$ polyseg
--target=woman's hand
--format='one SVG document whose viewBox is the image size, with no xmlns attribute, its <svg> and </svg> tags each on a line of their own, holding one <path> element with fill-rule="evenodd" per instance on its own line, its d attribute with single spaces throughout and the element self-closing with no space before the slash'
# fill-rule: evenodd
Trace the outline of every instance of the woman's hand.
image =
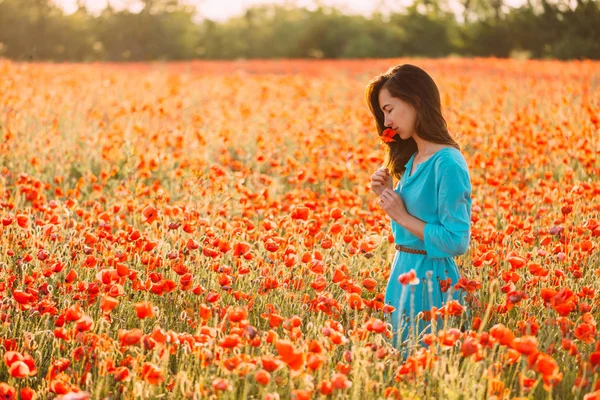
<svg viewBox="0 0 600 400">
<path fill-rule="evenodd" d="M 371 177 L 371 190 L 379 196 L 382 194 L 385 189 L 392 189 L 393 185 L 392 177 L 389 173 L 388 169 L 384 167 L 380 167 Z"/>
<path fill-rule="evenodd" d="M 391 218 L 395 221 L 399 223 L 405 219 L 408 214 L 403 201 L 401 197 L 390 188 L 385 188 L 382 192 L 379 199 L 378 203 Z"/>
</svg>

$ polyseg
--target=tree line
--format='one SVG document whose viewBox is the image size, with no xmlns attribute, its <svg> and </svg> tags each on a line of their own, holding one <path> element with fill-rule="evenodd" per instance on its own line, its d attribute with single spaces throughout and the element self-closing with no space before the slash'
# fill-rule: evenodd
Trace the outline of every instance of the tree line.
<svg viewBox="0 0 600 400">
<path fill-rule="evenodd" d="M 140 12 L 114 9 L 110 4 L 98 14 L 91 14 L 80 0 L 76 12 L 68 14 L 48 0 L 0 0 L 0 57 L 21 60 L 85 61 L 136 61 L 159 60 L 265 58 L 354 58 L 480 56 L 573 59 L 600 59 L 600 6 L 598 0 L 529 0 L 520 7 L 509 7 L 501 0 L 461 0 L 461 10 L 458 14 L 449 8 L 446 0 L 418 0 L 401 11 L 385 15 L 377 12 L 369 16 L 345 14 L 335 7 L 302 8 L 289 5 L 260 5 L 249 8 L 245 13 L 222 22 L 205 19 L 198 20 L 196 7 L 174 0 L 142 0 Z"/>
</svg>

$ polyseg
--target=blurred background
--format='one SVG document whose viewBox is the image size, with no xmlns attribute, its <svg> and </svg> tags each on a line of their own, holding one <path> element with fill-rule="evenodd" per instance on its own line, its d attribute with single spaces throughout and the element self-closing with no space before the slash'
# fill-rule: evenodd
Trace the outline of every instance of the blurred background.
<svg viewBox="0 0 600 400">
<path fill-rule="evenodd" d="M 374 0 L 269 1 L 250 0 L 0 0 L 0 57 L 19 60 L 80 61 L 125 61 L 217 59 L 357 58 L 483 56 L 523 58 L 600 59 L 600 1 L 594 0 Z"/>
</svg>

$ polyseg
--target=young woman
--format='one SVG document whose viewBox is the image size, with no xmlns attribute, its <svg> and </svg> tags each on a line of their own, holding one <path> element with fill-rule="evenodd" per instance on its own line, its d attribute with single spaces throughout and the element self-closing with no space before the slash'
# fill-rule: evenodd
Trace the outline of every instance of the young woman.
<svg viewBox="0 0 600 400">
<path fill-rule="evenodd" d="M 371 188 L 379 197 L 378 203 L 391 219 L 391 228 L 394 238 L 396 250 L 385 296 L 385 303 L 395 308 L 390 317 L 394 335 L 393 344 L 398 348 L 409 339 L 414 338 L 420 341 L 425 333 L 431 332 L 431 322 L 417 317 L 419 312 L 441 307 L 452 299 L 464 304 L 465 292 L 453 288 L 461 276 L 453 258 L 466 252 L 469 244 L 471 216 L 471 186 L 468 168 L 459 146 L 449 133 L 441 111 L 440 94 L 432 78 L 421 68 L 407 64 L 392 67 L 383 74 L 375 77 L 367 86 L 366 99 L 375 118 L 379 135 L 387 142 L 386 165 L 371 175 Z M 400 180 L 394 189 L 392 176 Z M 412 280 L 411 269 L 416 275 Z M 439 322 L 437 328 L 443 328 Z"/>
</svg>

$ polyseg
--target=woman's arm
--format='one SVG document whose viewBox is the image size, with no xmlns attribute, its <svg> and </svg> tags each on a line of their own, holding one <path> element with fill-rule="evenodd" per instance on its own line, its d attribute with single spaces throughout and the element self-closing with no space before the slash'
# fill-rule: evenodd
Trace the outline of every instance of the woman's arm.
<svg viewBox="0 0 600 400">
<path fill-rule="evenodd" d="M 380 203 L 391 219 L 409 231 L 424 242 L 427 258 L 441 258 L 452 257 L 466 253 L 470 238 L 471 202 L 471 184 L 467 167 L 453 159 L 444 159 L 436 165 L 436 175 L 439 180 L 436 197 L 440 223 L 427 223 L 414 216 L 410 215 L 407 211 L 401 197 L 390 189 L 385 189 L 380 197 Z"/>
<path fill-rule="evenodd" d="M 449 158 L 438 164 L 436 174 L 440 178 L 437 196 L 437 203 L 440 223 L 426 223 L 423 229 L 423 239 L 428 258 L 442 258 L 458 256 L 467 251 L 470 239 L 471 207 L 471 184 L 467 166 Z"/>
<path fill-rule="evenodd" d="M 426 224 L 425 222 L 407 213 L 403 217 L 393 220 L 396 222 L 421 240 L 424 240 L 424 231 Z"/>
</svg>

